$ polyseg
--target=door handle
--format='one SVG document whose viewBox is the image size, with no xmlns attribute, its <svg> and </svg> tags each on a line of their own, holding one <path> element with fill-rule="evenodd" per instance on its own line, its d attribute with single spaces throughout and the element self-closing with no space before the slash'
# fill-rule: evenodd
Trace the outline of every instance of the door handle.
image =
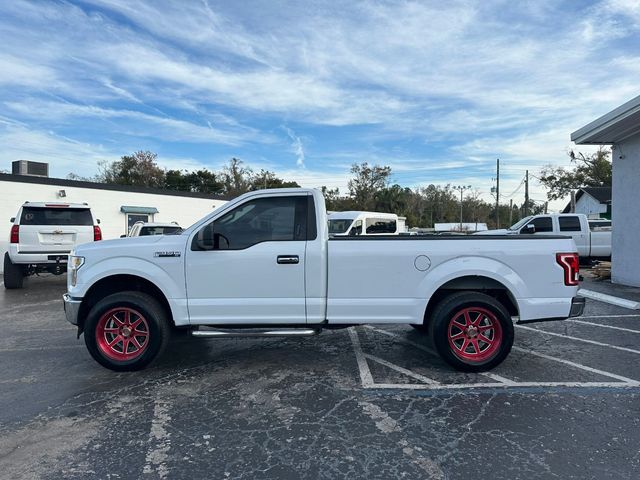
<svg viewBox="0 0 640 480">
<path fill-rule="evenodd" d="M 298 264 L 299 262 L 299 256 L 297 255 L 281 255 L 277 256 L 277 263 L 280 264 Z"/>
</svg>

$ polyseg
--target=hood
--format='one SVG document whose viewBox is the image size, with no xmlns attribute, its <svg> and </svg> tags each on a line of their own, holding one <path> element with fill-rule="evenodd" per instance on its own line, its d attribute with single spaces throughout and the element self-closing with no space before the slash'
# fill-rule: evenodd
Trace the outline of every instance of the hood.
<svg viewBox="0 0 640 480">
<path fill-rule="evenodd" d="M 181 250 L 186 243 L 187 237 L 182 235 L 157 235 L 153 236 L 130 237 L 92 242 L 78 245 L 75 250 L 75 254 L 80 256 L 93 255 L 104 257 L 120 256 L 124 257 L 155 250 L 159 248 L 169 250 Z"/>
</svg>

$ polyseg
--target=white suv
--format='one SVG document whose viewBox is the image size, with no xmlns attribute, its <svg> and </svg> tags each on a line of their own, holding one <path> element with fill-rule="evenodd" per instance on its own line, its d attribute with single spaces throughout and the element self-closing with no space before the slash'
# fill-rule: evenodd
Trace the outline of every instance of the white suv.
<svg viewBox="0 0 640 480">
<path fill-rule="evenodd" d="M 13 224 L 10 233 L 9 249 L 4 258 L 4 285 L 6 289 L 22 288 L 24 277 L 41 272 L 48 272 L 58 275 L 66 272 L 68 255 L 77 245 L 102 239 L 102 233 L 87 204 L 59 203 L 25 202 L 21 207 L 16 217 L 10 220 Z"/>
</svg>

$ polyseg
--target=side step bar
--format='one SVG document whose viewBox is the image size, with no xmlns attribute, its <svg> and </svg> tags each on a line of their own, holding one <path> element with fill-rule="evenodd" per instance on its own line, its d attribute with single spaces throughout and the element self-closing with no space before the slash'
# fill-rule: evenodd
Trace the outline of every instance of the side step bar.
<svg viewBox="0 0 640 480">
<path fill-rule="evenodd" d="M 320 333 L 321 329 L 304 329 L 298 328 L 296 329 L 249 330 L 238 329 L 228 330 L 218 330 L 214 329 L 208 330 L 192 330 L 191 335 L 195 337 L 208 338 L 239 337 L 305 337 L 317 335 Z"/>
</svg>

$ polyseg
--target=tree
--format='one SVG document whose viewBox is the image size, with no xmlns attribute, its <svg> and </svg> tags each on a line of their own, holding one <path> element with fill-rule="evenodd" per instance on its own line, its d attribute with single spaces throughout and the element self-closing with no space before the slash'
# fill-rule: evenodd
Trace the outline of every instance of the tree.
<svg viewBox="0 0 640 480">
<path fill-rule="evenodd" d="M 567 196 L 571 191 L 584 187 L 594 187 L 611 186 L 612 182 L 612 170 L 610 158 L 611 151 L 606 149 L 600 148 L 598 151 L 590 155 L 586 155 L 580 152 L 569 151 L 570 161 L 576 165 L 573 169 L 567 169 L 563 167 L 554 167 L 550 165 L 544 168 L 540 173 L 540 181 L 548 190 L 547 196 L 549 200 L 556 200 Z"/>
<path fill-rule="evenodd" d="M 271 188 L 297 188 L 301 186 L 295 181 L 286 181 L 276 176 L 276 174 L 267 170 L 261 169 L 259 173 L 252 176 L 251 181 L 251 190 L 255 190 Z"/>
<path fill-rule="evenodd" d="M 354 176 L 348 183 L 349 192 L 358 210 L 372 210 L 375 205 L 375 197 L 378 192 L 387 186 L 388 181 L 391 174 L 391 168 L 387 166 L 382 167 L 377 165 L 371 166 L 366 162 L 359 164 L 352 164 L 351 172 Z"/>
<path fill-rule="evenodd" d="M 171 190 L 186 191 L 214 194 L 218 194 L 222 192 L 224 187 L 217 174 L 207 169 L 201 169 L 199 170 L 190 172 L 186 170 L 182 171 L 178 170 L 167 170 L 165 173 L 165 183 L 164 188 Z"/>
<path fill-rule="evenodd" d="M 156 162 L 157 154 L 149 151 L 138 151 L 130 155 L 122 156 L 120 160 L 109 163 L 105 161 L 99 163 L 100 172 L 97 177 L 100 182 L 107 183 L 125 185 L 130 185 L 160 188 L 164 186 L 165 180 L 165 173 L 163 169 L 158 166 Z"/>
<path fill-rule="evenodd" d="M 223 184 L 223 190 L 226 195 L 233 197 L 243 194 L 251 190 L 253 172 L 251 168 L 243 166 L 244 162 L 234 156 L 224 168 L 221 175 Z"/>
</svg>

